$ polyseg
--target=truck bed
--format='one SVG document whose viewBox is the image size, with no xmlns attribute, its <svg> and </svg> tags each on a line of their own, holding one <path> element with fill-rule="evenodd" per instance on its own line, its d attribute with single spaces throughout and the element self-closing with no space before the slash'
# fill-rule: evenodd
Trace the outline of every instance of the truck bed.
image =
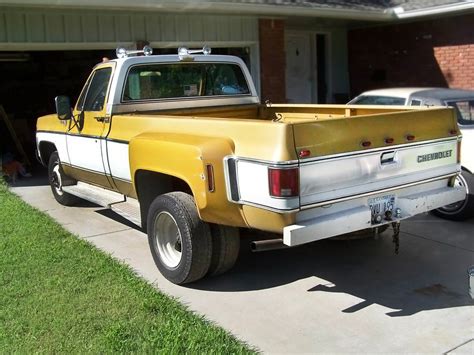
<svg viewBox="0 0 474 355">
<path fill-rule="evenodd" d="M 238 128 L 233 125 L 231 121 L 248 121 L 273 123 L 277 125 L 286 125 L 291 127 L 296 152 L 303 150 L 309 151 L 305 159 L 320 157 L 342 153 L 409 144 L 445 138 L 447 136 L 455 136 L 460 135 L 453 110 L 447 120 L 447 108 L 428 108 L 397 106 L 383 107 L 379 106 L 315 105 L 293 105 L 278 104 L 274 105 L 250 105 L 231 107 L 218 107 L 160 111 L 132 114 L 142 116 L 168 118 L 178 116 L 184 119 L 192 119 L 198 126 L 202 126 L 196 121 L 225 121 L 227 127 L 231 127 L 231 133 L 228 137 L 239 136 Z"/>
</svg>

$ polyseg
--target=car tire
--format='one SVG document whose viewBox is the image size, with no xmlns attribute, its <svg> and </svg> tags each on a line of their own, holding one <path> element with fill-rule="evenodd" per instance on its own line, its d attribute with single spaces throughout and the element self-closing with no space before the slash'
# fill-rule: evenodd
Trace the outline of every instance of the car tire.
<svg viewBox="0 0 474 355">
<path fill-rule="evenodd" d="M 62 205 L 67 206 L 71 206 L 78 202 L 79 198 L 63 191 L 63 185 L 64 187 L 66 182 L 68 185 L 76 183 L 73 179 L 67 176 L 64 172 L 62 168 L 58 153 L 56 151 L 51 154 L 49 159 L 48 166 L 48 177 L 52 192 L 54 197 L 56 201 Z"/>
<path fill-rule="evenodd" d="M 444 219 L 456 221 L 461 221 L 465 220 L 474 216 L 474 176 L 470 173 L 466 171 L 462 171 L 462 172 L 456 179 L 456 184 L 466 187 L 467 192 L 465 200 L 439 208 L 431 212 L 435 215 Z"/>
<path fill-rule="evenodd" d="M 209 225 L 200 219 L 197 210 L 193 197 L 183 192 L 174 192 L 157 196 L 150 206 L 147 217 L 147 231 L 150 250 L 156 265 L 164 277 L 173 283 L 179 285 L 196 281 L 205 276 L 209 269 L 211 261 L 212 249 L 211 235 Z"/>
<path fill-rule="evenodd" d="M 212 248 L 212 254 L 210 267 L 207 275 L 216 276 L 225 273 L 233 267 L 238 257 L 240 248 L 240 236 L 238 228 L 212 224 L 211 226 Z"/>
</svg>

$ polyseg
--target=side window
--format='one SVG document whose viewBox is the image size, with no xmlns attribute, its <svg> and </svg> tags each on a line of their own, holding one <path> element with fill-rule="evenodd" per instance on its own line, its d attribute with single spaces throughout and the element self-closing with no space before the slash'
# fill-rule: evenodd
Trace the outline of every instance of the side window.
<svg viewBox="0 0 474 355">
<path fill-rule="evenodd" d="M 458 123 L 461 125 L 472 126 L 474 126 L 474 100 L 465 100 L 467 101 L 448 102 L 448 105 L 454 107 L 456 111 L 458 119 Z"/>
<path fill-rule="evenodd" d="M 111 76 L 112 68 L 105 68 L 96 70 L 89 85 L 83 106 L 82 111 L 101 111 L 104 107 L 109 81 Z M 78 107 L 81 107 L 80 102 L 82 96 L 79 100 Z"/>
<path fill-rule="evenodd" d="M 421 100 L 413 99 L 411 100 L 411 104 L 409 105 L 414 106 L 421 106 Z"/>
<path fill-rule="evenodd" d="M 405 98 L 399 97 L 381 96 L 372 95 L 368 96 L 360 96 L 352 102 L 350 103 L 352 104 L 363 105 L 405 105 Z"/>
<path fill-rule="evenodd" d="M 89 89 L 90 81 L 91 77 L 89 77 L 85 85 L 77 102 L 77 110 L 79 111 L 83 111 L 84 104 L 86 95 Z"/>
</svg>

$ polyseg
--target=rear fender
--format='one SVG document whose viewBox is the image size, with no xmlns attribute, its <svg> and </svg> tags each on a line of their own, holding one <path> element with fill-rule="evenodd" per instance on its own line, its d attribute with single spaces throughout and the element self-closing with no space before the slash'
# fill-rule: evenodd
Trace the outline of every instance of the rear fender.
<svg viewBox="0 0 474 355">
<path fill-rule="evenodd" d="M 147 132 L 139 135 L 131 139 L 129 147 L 131 173 L 135 190 L 135 173 L 140 170 L 156 172 L 176 177 L 186 182 L 192 191 L 200 216 L 204 221 L 236 226 L 245 226 L 240 206 L 230 203 L 227 199 L 224 172 L 223 158 L 228 155 L 232 155 L 234 151 L 234 144 L 230 139 L 209 137 L 198 135 L 191 135 L 171 133 L 161 133 Z M 214 175 L 215 187 L 213 192 L 209 191 L 207 168 L 208 164 L 212 165 Z"/>
</svg>

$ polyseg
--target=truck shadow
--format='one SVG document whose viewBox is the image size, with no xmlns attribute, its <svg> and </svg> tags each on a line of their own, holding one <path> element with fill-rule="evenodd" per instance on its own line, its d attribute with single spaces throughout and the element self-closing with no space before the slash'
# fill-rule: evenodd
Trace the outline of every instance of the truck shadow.
<svg viewBox="0 0 474 355">
<path fill-rule="evenodd" d="M 308 285 L 308 281 L 290 286 L 293 290 L 292 295 L 295 300 L 309 293 L 317 297 L 318 292 L 345 293 L 359 298 L 362 302 L 340 311 L 346 313 L 354 313 L 376 303 L 394 310 L 385 314 L 391 317 L 408 316 L 422 311 L 472 305 L 473 301 L 468 294 L 468 284 L 467 267 L 474 262 L 474 252 L 462 249 L 439 244 L 432 241 L 407 235 L 401 235 L 400 255 L 395 255 L 391 239 L 391 231 L 386 231 L 378 240 L 372 239 L 345 241 L 326 240 L 294 248 L 255 253 L 244 247 L 236 265 L 231 271 L 218 277 L 205 279 L 188 287 L 219 292 L 241 292 L 267 289 L 291 284 L 299 280 L 314 278 L 314 286 L 299 288 L 299 285 Z"/>
</svg>

